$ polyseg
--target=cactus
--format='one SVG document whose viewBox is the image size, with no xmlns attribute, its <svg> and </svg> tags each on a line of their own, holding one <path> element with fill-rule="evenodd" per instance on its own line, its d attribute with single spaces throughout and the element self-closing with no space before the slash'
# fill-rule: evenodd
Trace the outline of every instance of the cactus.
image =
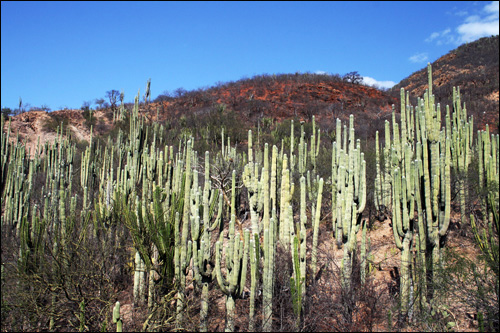
<svg viewBox="0 0 500 333">
<path fill-rule="evenodd" d="M 493 270 L 497 277 L 499 276 L 499 251 L 498 234 L 500 229 L 499 214 L 499 176 L 500 172 L 499 157 L 500 153 L 499 148 L 499 134 L 490 136 L 488 125 L 485 131 L 479 131 L 476 146 L 479 157 L 479 183 L 480 190 L 487 192 L 481 203 L 481 208 L 483 217 L 483 229 L 477 225 L 473 215 L 471 215 L 471 225 L 475 240 L 484 256 L 489 267 Z"/>
<path fill-rule="evenodd" d="M 344 256 L 342 260 L 342 285 L 349 290 L 352 270 L 352 262 L 355 249 L 356 239 L 356 235 L 360 228 L 361 218 L 361 213 L 364 209 L 366 204 L 366 163 L 364 159 L 364 155 L 360 150 L 360 143 L 358 138 L 355 146 L 354 118 L 351 114 L 349 125 L 349 145 L 347 145 L 345 135 L 343 144 L 340 145 L 341 139 L 339 122 L 337 120 L 337 133 L 336 142 L 332 151 L 332 179 L 336 177 L 336 193 L 334 197 L 337 202 L 331 204 L 335 209 L 336 218 L 333 219 L 333 228 L 338 247 L 344 247 Z M 345 126 L 344 132 L 348 131 Z"/>
<path fill-rule="evenodd" d="M 410 277 L 411 251 L 413 239 L 413 231 L 412 227 L 414 222 L 414 188 L 415 180 L 405 178 L 398 167 L 393 172 L 393 217 L 392 224 L 394 236 L 397 248 L 401 250 L 401 271 L 400 278 L 401 308 L 403 313 L 407 313 L 410 300 L 409 297 L 410 286 L 411 284 Z M 411 174 L 415 177 L 414 165 Z"/>
<path fill-rule="evenodd" d="M 321 209 L 323 186 L 323 177 L 319 181 L 319 185 L 318 189 L 317 198 L 316 209 L 314 218 L 313 231 L 313 238 L 311 260 L 311 267 L 313 274 L 316 274 L 317 254 L 317 250 L 319 231 L 319 226 Z M 305 226 L 301 228 L 301 250 L 304 251 L 303 247 L 305 246 L 305 240 L 302 239 L 305 233 Z M 304 254 L 302 254 L 301 259 L 304 259 Z"/>
<path fill-rule="evenodd" d="M 316 157 L 318 156 L 319 152 L 320 143 L 321 137 L 321 132 L 318 128 L 317 142 L 316 139 L 316 130 L 315 121 L 315 117 L 313 114 L 312 119 L 312 130 L 310 150 L 309 155 L 310 153 L 311 161 L 313 166 L 313 170 L 315 171 L 317 170 L 316 161 Z"/>
<path fill-rule="evenodd" d="M 80 322 L 79 331 L 82 332 L 85 330 L 85 300 L 83 299 L 80 303 L 79 305 L 80 309 L 80 313 L 79 320 Z"/>
<path fill-rule="evenodd" d="M 414 285 L 419 285 L 418 301 L 422 306 L 426 304 L 428 292 L 426 275 L 430 272 L 432 276 L 441 263 L 443 240 L 447 232 L 450 220 L 451 184 L 450 186 L 451 142 L 445 131 L 441 129 L 441 114 L 439 104 L 435 106 L 432 91 L 432 77 L 430 63 L 428 69 L 430 86 L 423 99 L 419 99 L 414 113 L 409 101 L 409 96 L 401 89 L 401 124 L 396 122 L 393 109 L 393 131 L 391 140 L 389 127 L 386 121 L 386 144 L 384 151 L 386 170 L 390 171 L 392 193 L 391 197 L 392 223 L 396 246 L 402 251 L 400 283 L 401 287 L 401 311 L 406 314 L 412 309 L 408 306 L 418 300 L 412 300 L 411 291 Z M 412 262 L 418 265 L 413 271 L 419 270 L 419 274 L 414 274 L 413 282 L 410 272 L 410 267 Z M 384 182 L 378 177 L 378 191 L 384 193 Z M 416 260 L 412 256 L 413 246 L 416 246 Z M 379 199 L 379 204 L 388 198 L 383 197 Z"/>
<path fill-rule="evenodd" d="M 199 202 L 191 206 L 193 215 L 191 217 L 191 230 L 193 249 L 193 275 L 197 286 L 202 288 L 200 316 L 200 331 L 204 332 L 208 331 L 208 318 L 209 283 L 215 278 L 215 271 L 210 263 L 211 252 L 210 252 L 211 232 L 221 225 L 223 206 L 222 208 L 223 200 L 222 196 L 217 192 L 211 190 L 209 159 L 209 151 L 205 152 L 205 179 L 203 193 L 203 218 L 200 225 L 199 208 Z M 210 223 L 215 213 L 214 205 L 218 200 L 218 214 L 211 226 Z M 194 183 L 192 197 L 200 194 L 194 191 L 196 187 Z M 202 226 L 202 233 L 200 238 L 200 226 Z M 197 180 L 196 169 L 194 179 Z"/>
<path fill-rule="evenodd" d="M 223 232 L 216 243 L 216 262 L 215 266 L 218 285 L 221 290 L 226 296 L 226 317 L 225 332 L 234 332 L 235 303 L 235 299 L 241 297 L 246 280 L 248 257 L 248 252 L 250 233 L 247 229 L 245 232 L 244 241 L 240 241 L 241 235 L 237 236 L 234 232 L 235 216 L 232 214 L 229 229 L 229 238 L 228 242 L 229 246 L 226 247 L 225 264 L 227 273 L 225 279 L 222 273 L 222 252 Z"/>
<path fill-rule="evenodd" d="M 117 325 L 116 330 L 116 332 L 122 332 L 123 326 L 123 324 L 120 313 L 120 303 L 121 302 L 117 301 L 113 309 L 112 322 L 116 324 Z"/>
<path fill-rule="evenodd" d="M 263 331 L 270 331 L 272 327 L 272 311 L 274 272 L 274 267 L 276 239 L 275 224 L 276 224 L 274 216 L 276 215 L 275 200 L 271 199 L 273 179 L 275 185 L 276 169 L 276 156 L 277 148 L 273 145 L 273 158 L 271 174 L 271 187 L 269 184 L 269 172 L 268 149 L 268 145 L 265 143 L 264 156 L 264 165 L 262 177 L 262 183 L 264 201 L 263 224 L 263 280 L 262 284 L 263 294 Z M 272 209 L 272 214 L 269 213 Z"/>
<path fill-rule="evenodd" d="M 273 236 L 276 222 L 274 218 L 270 218 L 269 229 L 264 229 L 264 262 L 263 285 L 262 287 L 263 291 L 263 331 L 271 331 L 272 325 L 273 290 L 274 286 L 274 266 L 275 254 L 276 238 Z"/>
<path fill-rule="evenodd" d="M 431 207 L 424 211 L 424 215 L 427 225 L 427 237 L 432 247 L 427 250 L 432 251 L 432 262 L 434 266 L 440 264 L 442 242 L 439 240 L 446 235 L 450 220 L 451 189 L 450 176 L 450 168 L 451 164 L 450 153 L 450 139 L 446 137 L 444 131 L 440 131 L 440 107 L 434 108 L 434 98 L 431 94 L 431 86 L 428 92 L 421 101 L 419 110 L 418 111 L 420 132 L 421 138 L 421 155 L 416 157 L 422 165 L 418 168 L 423 170 L 423 181 L 420 190 L 422 201 L 424 201 L 425 207 Z M 431 80 L 431 67 L 429 63 L 428 67 L 429 75 L 429 80 Z"/>
<path fill-rule="evenodd" d="M 293 256 L 292 259 L 294 264 L 293 269 L 294 273 L 290 280 L 291 291 L 292 297 L 292 304 L 293 310 L 297 318 L 296 323 L 298 329 L 300 326 L 300 318 L 302 309 L 303 299 L 302 297 L 305 293 L 305 278 L 302 274 L 300 266 L 299 241 L 297 236 L 294 236 Z"/>
<path fill-rule="evenodd" d="M 453 87 L 453 105 L 454 111 L 451 116 L 449 106 L 446 106 L 446 133 L 451 139 L 451 150 L 452 168 L 458 172 L 458 179 L 459 199 L 461 215 L 461 224 L 465 226 L 466 220 L 466 213 L 465 209 L 468 196 L 468 192 L 466 184 L 466 179 L 468 175 L 468 168 L 471 162 L 473 139 L 473 117 L 467 118 L 467 111 L 464 104 L 462 108 L 460 96 L 460 89 Z"/>
<path fill-rule="evenodd" d="M 258 279 L 259 281 L 258 272 L 258 268 L 260 261 L 260 247 L 258 234 L 253 234 L 253 236 L 250 240 L 249 247 L 250 265 L 251 271 L 250 273 L 251 277 L 250 300 L 249 311 L 249 331 L 255 331 L 255 301 Z"/>
<path fill-rule="evenodd" d="M 179 215 L 176 215 L 175 224 L 175 275 L 178 282 L 178 292 L 176 316 L 176 325 L 178 329 L 182 326 L 185 297 L 185 291 L 186 276 L 188 273 L 187 268 L 188 268 L 192 253 L 192 245 L 190 240 L 188 244 L 189 222 L 189 207 L 191 188 L 191 159 L 191 141 L 189 140 L 186 145 L 185 162 L 184 199 L 182 223 L 182 234 L 180 227 L 181 221 Z"/>
<path fill-rule="evenodd" d="M 369 252 L 369 248 L 370 240 L 367 235 L 367 221 L 366 219 L 362 221 L 362 236 L 360 252 L 360 272 L 361 286 L 365 285 L 366 281 L 367 266 L 368 260 L 369 255 L 367 255 L 367 252 Z"/>
<path fill-rule="evenodd" d="M 486 130 L 478 132 L 478 137 L 476 145 L 476 149 L 478 153 L 479 169 L 479 185 L 482 190 L 488 193 L 482 201 L 482 215 L 487 217 L 492 213 L 494 224 L 499 225 L 499 196 L 498 185 L 500 180 L 499 171 L 500 167 L 499 158 L 500 153 L 499 146 L 499 135 L 494 135 L 489 133 L 489 126 L 486 126 Z"/>
</svg>

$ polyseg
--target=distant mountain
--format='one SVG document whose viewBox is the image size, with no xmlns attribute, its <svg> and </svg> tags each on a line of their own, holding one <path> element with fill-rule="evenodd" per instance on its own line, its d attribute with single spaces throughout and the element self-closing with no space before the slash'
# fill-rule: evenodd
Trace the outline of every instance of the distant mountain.
<svg viewBox="0 0 500 333">
<path fill-rule="evenodd" d="M 499 117 L 499 35 L 482 38 L 473 42 L 464 44 L 444 55 L 432 63 L 433 87 L 433 92 L 436 97 L 436 101 L 443 105 L 452 105 L 452 87 L 460 87 L 461 101 L 465 102 L 468 114 L 474 116 L 475 127 L 481 129 L 488 123 L 491 131 L 498 133 Z M 421 98 L 428 87 L 427 66 L 405 78 L 388 91 L 391 95 L 399 98 L 401 87 L 410 92 L 410 96 L 415 97 L 414 104 L 417 96 Z"/>
</svg>

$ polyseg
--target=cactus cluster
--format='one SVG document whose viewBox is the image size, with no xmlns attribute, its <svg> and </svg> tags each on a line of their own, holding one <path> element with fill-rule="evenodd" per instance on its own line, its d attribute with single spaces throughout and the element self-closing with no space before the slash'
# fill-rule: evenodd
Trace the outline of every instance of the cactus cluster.
<svg viewBox="0 0 500 333">
<path fill-rule="evenodd" d="M 209 331 L 209 286 L 214 286 L 226 296 L 226 331 L 235 331 L 237 300 L 249 296 L 249 330 L 272 331 L 276 259 L 279 248 L 291 258 L 286 267 L 290 273 L 290 295 L 299 330 L 310 283 L 318 276 L 318 250 L 320 223 L 325 217 L 323 191 L 331 193 L 331 220 L 334 242 L 344 251 L 341 266 L 341 286 L 347 290 L 351 289 L 359 234 L 361 229 L 360 263 L 362 284 L 366 282 L 369 245 L 367 221 L 362 217 L 367 201 L 367 167 L 360 140 L 355 137 L 354 115 L 345 126 L 337 119 L 334 140 L 326 150 L 321 144 L 321 132 L 313 115 L 311 136 L 307 138 L 302 121 L 297 145 L 294 124 L 291 120 L 290 135 L 281 140 L 281 147 L 260 142 L 260 131 L 255 145 L 252 131 L 248 131 L 247 151 L 240 154 L 221 128 L 221 150 L 199 156 L 194 147 L 194 138 L 187 134 L 175 146 L 165 144 L 165 129 L 157 123 L 148 126 L 139 114 L 140 93 L 135 98 L 135 104 L 129 115 L 124 107 L 122 93 L 120 110 L 113 116 L 114 122 L 129 122 L 129 133 L 119 131 L 115 140 L 99 141 L 91 135 L 88 147 L 81 153 L 79 167 L 75 162 L 76 146 L 59 130 L 55 142 L 38 148 L 32 160 L 19 140 L 11 140 L 10 125 L 1 138 L 1 163 L 2 227 L 13 232 L 19 240 L 19 266 L 26 272 L 35 271 L 46 245 L 60 267 L 54 264 L 54 271 L 70 264 L 68 237 L 74 232 L 76 222 L 88 225 L 94 232 L 90 236 L 102 247 L 129 234 L 133 244 L 129 257 L 134 276 L 134 307 L 146 307 L 153 313 L 160 296 L 173 289 L 176 294 L 175 329 L 185 330 L 188 282 L 192 281 L 200 296 L 199 331 Z M 402 312 L 410 315 L 413 303 L 424 306 L 433 295 L 428 286 L 442 262 L 442 252 L 450 222 L 451 198 L 451 169 L 463 175 L 458 186 L 464 224 L 467 195 L 465 177 L 473 155 L 472 118 L 468 119 L 465 107 L 461 105 L 459 91 L 454 89 L 454 113 L 447 109 L 445 126 L 441 126 L 441 111 L 432 94 L 431 70 L 429 65 L 429 89 L 415 107 L 409 104 L 409 94 L 401 90 L 401 119 L 399 123 L 393 110 L 392 124 L 386 120 L 384 146 L 376 133 L 376 152 L 374 204 L 377 209 L 390 211 L 395 245 L 401 252 L 400 292 Z M 491 260 L 498 262 L 498 245 L 490 235 L 498 226 L 498 136 L 490 136 L 487 131 L 479 133 L 475 149 L 478 155 L 480 186 L 489 190 L 482 204 L 483 215 L 489 217 L 487 232 L 481 232 L 473 218 L 471 224 L 478 243 Z M 318 160 L 324 150 L 331 155 L 331 175 L 320 175 Z M 118 301 L 113 311 L 113 322 L 122 330 Z M 79 300 L 81 327 L 85 327 L 85 300 Z M 75 172 L 79 170 L 80 186 L 73 186 Z M 56 290 L 50 290 L 54 307 L 57 302 Z M 147 82 L 145 101 L 150 97 L 150 81 Z M 54 329 L 55 318 L 51 316 L 49 329 Z M 118 230 L 117 225 L 124 225 L 128 233 Z M 34 203 L 35 195 L 43 200 Z M 258 302 L 260 289 L 263 302 Z"/>
<path fill-rule="evenodd" d="M 478 155 L 479 167 L 479 184 L 481 192 L 483 195 L 481 205 L 481 214 L 483 217 L 483 228 L 479 227 L 473 214 L 471 214 L 470 220 L 473 233 L 477 244 L 485 257 L 489 267 L 493 270 L 497 277 L 500 275 L 499 270 L 499 243 L 498 236 L 500 228 L 499 215 L 499 179 L 500 171 L 499 157 L 500 153 L 499 144 L 499 135 L 490 134 L 488 125 L 484 131 L 478 131 L 478 136 L 476 144 L 476 150 Z"/>
<path fill-rule="evenodd" d="M 354 118 L 351 114 L 349 122 L 349 130 L 345 125 L 342 131 L 342 123 L 337 118 L 336 129 L 336 139 L 332 144 L 332 178 L 333 182 L 332 191 L 332 205 L 335 209 L 332 214 L 333 229 L 338 247 L 344 247 L 344 256 L 341 263 L 342 271 L 342 283 L 345 288 L 349 289 L 352 270 L 352 266 L 357 239 L 356 236 L 361 226 L 362 213 L 366 205 L 366 163 L 364 159 L 364 153 L 361 152 L 359 139 L 355 141 Z M 342 132 L 345 133 L 342 140 Z M 349 133 L 347 141 L 347 132 Z"/>
<path fill-rule="evenodd" d="M 418 98 L 416 106 L 410 105 L 408 93 L 401 89 L 401 119 L 398 123 L 393 109 L 392 134 L 390 130 L 390 124 L 386 120 L 385 146 L 383 150 L 384 168 L 381 163 L 378 132 L 376 138 L 376 154 L 375 205 L 379 209 L 390 206 L 395 243 L 401 251 L 401 272 L 400 276 L 402 313 L 411 314 L 411 304 L 426 306 L 428 299 L 433 298 L 432 288 L 428 288 L 428 284 L 438 284 L 437 270 L 442 267 L 443 249 L 450 222 L 451 204 L 451 169 L 455 170 L 458 177 L 458 189 L 462 223 L 466 222 L 465 204 L 467 196 L 467 188 L 465 183 L 472 156 L 472 133 L 473 120 L 467 118 L 465 105 L 461 106 L 459 89 L 453 89 L 454 111 L 450 114 L 450 108 L 446 107 L 445 126 L 442 126 L 442 117 L 440 104 L 436 104 L 432 92 L 432 73 L 430 63 L 428 69 L 429 86 L 422 98 Z"/>
</svg>

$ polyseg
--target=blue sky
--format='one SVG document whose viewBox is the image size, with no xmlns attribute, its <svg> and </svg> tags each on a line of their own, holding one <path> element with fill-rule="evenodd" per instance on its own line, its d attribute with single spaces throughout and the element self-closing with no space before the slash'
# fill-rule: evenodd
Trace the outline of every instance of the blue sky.
<svg viewBox="0 0 500 333">
<path fill-rule="evenodd" d="M 83 2 L 19 2 L 1 1 L 1 107 L 17 108 L 21 96 L 23 103 L 33 106 L 45 105 L 54 110 L 65 108 L 80 108 L 85 100 L 93 102 L 112 89 L 125 92 L 125 101 L 131 102 L 139 89 L 144 93 L 147 80 L 151 77 L 151 94 L 153 99 L 164 91 L 172 92 L 178 88 L 189 90 L 210 87 L 219 82 L 228 82 L 263 74 L 306 72 L 344 74 L 355 70 L 370 84 L 389 87 L 460 45 L 485 36 L 497 35 L 499 30 L 499 1 L 387 2 Z"/>
</svg>

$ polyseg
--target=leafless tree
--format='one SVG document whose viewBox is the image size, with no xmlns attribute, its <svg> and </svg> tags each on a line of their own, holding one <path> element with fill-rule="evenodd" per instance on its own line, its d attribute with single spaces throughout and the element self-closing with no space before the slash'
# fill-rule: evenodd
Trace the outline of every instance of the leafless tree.
<svg viewBox="0 0 500 333">
<path fill-rule="evenodd" d="M 103 106 L 105 102 L 104 98 L 99 98 L 95 100 L 95 103 L 99 106 L 100 110 Z"/>
<path fill-rule="evenodd" d="M 354 84 L 359 84 L 361 83 L 363 78 L 362 77 L 357 71 L 353 71 L 348 73 L 343 76 L 343 80 Z"/>
<path fill-rule="evenodd" d="M 120 92 L 117 90 L 111 90 L 107 91 L 105 96 L 109 99 L 109 103 L 113 111 L 117 108 L 116 107 L 117 101 L 120 95 Z"/>
</svg>

